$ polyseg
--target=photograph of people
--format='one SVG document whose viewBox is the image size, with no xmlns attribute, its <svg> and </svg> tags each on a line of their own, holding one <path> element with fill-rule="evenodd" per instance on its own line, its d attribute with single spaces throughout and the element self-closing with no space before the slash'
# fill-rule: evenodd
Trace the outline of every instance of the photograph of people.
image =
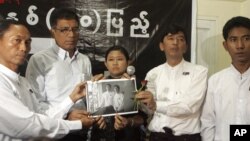
<svg viewBox="0 0 250 141">
<path fill-rule="evenodd" d="M 114 89 L 113 87 L 114 92 L 113 105 L 114 108 L 116 112 L 120 112 L 125 109 L 122 108 L 124 108 L 124 104 L 123 100 L 124 102 L 124 97 L 123 93 L 120 92 L 120 87 L 118 85 L 114 85 Z"/>
<path fill-rule="evenodd" d="M 111 84 L 105 84 L 105 90 L 100 96 L 100 107 L 106 107 L 112 105 L 113 105 L 113 99 L 114 93 L 111 89 Z"/>
</svg>

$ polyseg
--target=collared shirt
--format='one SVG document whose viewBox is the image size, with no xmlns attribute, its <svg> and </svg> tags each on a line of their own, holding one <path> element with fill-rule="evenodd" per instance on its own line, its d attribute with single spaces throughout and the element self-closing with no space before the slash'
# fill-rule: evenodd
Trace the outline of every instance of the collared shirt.
<svg viewBox="0 0 250 141">
<path fill-rule="evenodd" d="M 4 66 L 0 64 L 0 126 L 0 140 L 8 141 L 22 139 L 26 139 L 31 137 L 44 136 L 53 137 L 65 135 L 72 130 L 78 130 L 82 128 L 82 125 L 80 121 L 67 121 L 60 119 L 66 114 L 73 103 L 68 97 L 59 105 L 54 107 L 47 110 L 43 109 L 43 106 L 40 105 L 34 93 L 27 80 L 11 70 Z"/>
<path fill-rule="evenodd" d="M 112 100 L 114 96 L 114 92 L 110 91 L 106 91 L 102 93 L 101 96 L 101 100 L 99 108 L 100 107 L 106 107 L 112 105 L 113 105 L 113 100 Z"/>
<path fill-rule="evenodd" d="M 204 98 L 207 85 L 207 68 L 197 65 L 192 64 L 183 60 L 176 66 L 172 67 L 165 63 L 149 71 L 145 79 L 148 80 L 147 87 L 149 91 L 153 93 L 156 103 L 156 110 L 151 121 L 149 125 L 149 130 L 155 132 L 164 132 L 163 127 L 167 127 L 172 129 L 175 135 L 188 134 L 194 134 L 200 132 L 200 117 L 201 107 Z"/>
<path fill-rule="evenodd" d="M 119 111 L 123 110 L 124 106 L 123 108 L 124 100 L 124 94 L 120 93 L 115 93 L 113 97 L 113 106 L 116 111 Z"/>
<path fill-rule="evenodd" d="M 229 141 L 230 132 L 230 125 L 235 124 L 250 124 L 250 67 L 246 72 L 242 74 L 236 70 L 232 64 L 230 67 L 223 70 L 213 75 L 209 80 L 207 94 L 201 118 L 202 124 L 202 137 L 204 141 Z"/>
<path fill-rule="evenodd" d="M 26 76 L 28 80 L 32 85 L 32 87 L 36 93 L 38 93 L 39 100 L 46 104 L 50 106 L 60 103 L 64 98 L 71 94 L 76 85 L 82 81 L 85 81 L 90 79 L 92 75 L 91 70 L 91 65 L 90 61 L 88 57 L 80 53 L 76 50 L 72 58 L 70 58 L 68 52 L 55 45 L 51 48 L 41 51 L 33 55 L 30 59 L 27 68 L 26 72 Z"/>
</svg>

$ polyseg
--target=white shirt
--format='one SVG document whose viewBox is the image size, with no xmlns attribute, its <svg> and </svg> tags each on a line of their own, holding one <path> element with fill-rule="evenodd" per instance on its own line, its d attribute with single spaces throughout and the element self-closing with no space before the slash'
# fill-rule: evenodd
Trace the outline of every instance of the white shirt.
<svg viewBox="0 0 250 141">
<path fill-rule="evenodd" d="M 50 106 L 60 103 L 64 98 L 71 94 L 76 85 L 82 81 L 85 81 L 90 79 L 92 75 L 91 70 L 91 65 L 90 61 L 88 57 L 76 51 L 72 58 L 70 58 L 68 52 L 67 52 L 56 45 L 51 48 L 41 51 L 33 55 L 30 59 L 27 67 L 26 74 L 27 78 L 35 92 L 39 94 L 38 96 L 39 100 Z"/>
<path fill-rule="evenodd" d="M 230 125 L 235 124 L 250 124 L 250 68 L 243 74 L 237 71 L 233 65 L 213 75 L 209 80 L 207 94 L 201 118 L 202 124 L 202 137 L 204 141 L 229 141 L 230 132 Z"/>
<path fill-rule="evenodd" d="M 110 91 L 105 91 L 105 92 L 100 94 L 101 98 L 101 102 L 99 103 L 101 103 L 99 107 L 106 107 L 114 104 L 113 103 L 114 92 Z"/>
<path fill-rule="evenodd" d="M 147 90 L 151 91 L 154 96 L 156 103 L 156 110 L 151 121 L 149 125 L 149 130 L 155 132 L 164 132 L 163 127 L 167 127 L 172 129 L 175 135 L 188 134 L 194 134 L 200 132 L 200 117 L 201 107 L 204 98 L 207 85 L 207 69 L 202 66 L 192 64 L 183 60 L 176 66 L 172 67 L 166 63 L 154 68 L 147 73 L 146 80 L 148 79 Z"/>
<path fill-rule="evenodd" d="M 123 108 L 124 102 L 124 95 L 121 93 L 115 93 L 113 97 L 113 106 L 116 111 L 119 111 L 123 110 L 124 106 Z"/>
<path fill-rule="evenodd" d="M 17 139 L 26 139 L 32 137 L 42 136 L 55 137 L 59 137 L 68 133 L 72 130 L 78 130 L 82 128 L 82 124 L 79 120 L 75 121 L 67 121 L 60 119 L 66 114 L 73 103 L 69 98 L 66 98 L 60 105 L 50 109 L 46 110 L 41 107 L 36 98 L 27 80 L 16 73 L 4 66 L 0 64 L 0 126 L 0 140 L 9 141 Z"/>
</svg>

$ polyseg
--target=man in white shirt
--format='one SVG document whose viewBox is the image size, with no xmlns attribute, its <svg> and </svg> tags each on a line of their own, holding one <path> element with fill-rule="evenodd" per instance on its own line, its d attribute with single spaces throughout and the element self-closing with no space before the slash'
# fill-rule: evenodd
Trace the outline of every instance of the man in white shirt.
<svg viewBox="0 0 250 141">
<path fill-rule="evenodd" d="M 92 75 L 91 68 L 91 63 L 89 59 L 86 55 L 80 53 L 76 47 L 78 41 L 80 29 L 79 28 L 80 25 L 78 16 L 73 10 L 67 9 L 61 8 L 63 9 L 55 9 L 52 13 L 50 19 L 51 29 L 50 31 L 55 41 L 55 43 L 52 47 L 39 52 L 34 54 L 30 59 L 26 71 L 26 77 L 32 86 L 35 92 L 39 94 L 38 97 L 40 102 L 44 104 L 44 107 L 49 107 L 54 105 L 58 103 L 63 99 L 68 96 L 68 93 L 73 90 L 74 86 L 78 83 L 84 81 L 90 80 Z M 79 101 L 74 105 L 74 109 L 86 109 L 85 98 L 84 100 Z M 80 140 L 86 136 L 87 132 L 82 132 L 79 137 L 77 134 L 71 136 L 75 136 Z M 69 140 L 77 140 L 72 138 Z"/>
<path fill-rule="evenodd" d="M 104 92 L 100 95 L 101 99 L 100 106 L 98 107 L 103 107 L 112 106 L 113 105 L 113 101 L 112 100 L 114 96 L 114 93 L 111 89 L 111 84 L 106 84 L 105 87 L 106 91 Z"/>
<path fill-rule="evenodd" d="M 148 127 L 151 132 L 150 139 L 152 141 L 165 141 L 171 140 L 178 141 L 182 140 L 189 141 L 201 141 L 200 130 L 200 122 L 201 106 L 203 102 L 207 85 L 207 68 L 187 62 L 182 58 L 187 49 L 187 38 L 185 30 L 181 26 L 174 24 L 168 26 L 168 28 L 164 35 L 164 36 L 159 45 L 161 50 L 165 53 L 166 59 L 166 63 L 158 66 L 149 71 L 146 76 L 147 84 L 147 89 L 137 94 L 136 98 L 146 105 L 150 109 L 153 114 L 152 120 L 150 122 Z"/>
<path fill-rule="evenodd" d="M 76 47 L 78 41 L 79 35 L 79 20 L 77 15 L 72 11 L 68 9 L 55 9 L 51 15 L 51 32 L 52 36 L 55 40 L 55 44 L 50 48 L 41 51 L 32 55 L 29 61 L 26 72 L 26 77 L 32 85 L 32 89 L 39 94 L 40 101 L 46 105 L 51 106 L 58 103 L 63 99 L 68 96 L 68 93 L 71 92 L 75 85 L 76 84 L 83 81 L 90 80 L 92 75 L 91 70 L 91 64 L 89 58 L 85 55 L 81 54 Z"/>
<path fill-rule="evenodd" d="M 211 76 L 208 83 L 208 87 L 207 94 L 201 118 L 202 126 L 202 139 L 205 141 L 229 141 L 230 133 L 230 125 L 234 124 L 237 125 L 246 124 L 250 125 L 250 19 L 245 17 L 237 16 L 239 17 L 234 17 L 227 21 L 223 28 L 223 36 L 225 41 L 223 43 L 225 49 L 231 57 L 232 63 L 229 67 Z"/>
<path fill-rule="evenodd" d="M 120 87 L 118 85 L 114 85 L 113 88 L 114 92 L 113 101 L 113 106 L 116 112 L 122 112 L 120 111 L 124 110 L 124 94 L 120 92 Z"/>
<path fill-rule="evenodd" d="M 37 100 L 36 96 L 27 80 L 18 74 L 18 67 L 23 64 L 30 50 L 30 46 L 31 40 L 29 31 L 24 25 L 18 22 L 14 21 L 1 20 L 0 23 L 0 122 L 0 140 L 8 141 L 15 140 L 26 140 L 32 137 L 45 136 L 53 138 L 56 137 L 61 137 L 69 133 L 70 131 L 79 130 L 83 127 L 89 127 L 96 121 L 88 117 L 88 113 L 84 111 L 79 111 L 77 114 L 78 118 L 75 118 L 74 121 L 67 121 L 62 119 L 67 113 L 69 109 L 74 103 L 85 95 L 84 90 L 85 86 L 84 83 L 79 84 L 67 98 L 66 96 L 62 102 L 47 109 L 44 109 Z M 105 125 L 103 122 L 103 118 L 99 118 L 97 123 L 102 129 Z"/>
</svg>

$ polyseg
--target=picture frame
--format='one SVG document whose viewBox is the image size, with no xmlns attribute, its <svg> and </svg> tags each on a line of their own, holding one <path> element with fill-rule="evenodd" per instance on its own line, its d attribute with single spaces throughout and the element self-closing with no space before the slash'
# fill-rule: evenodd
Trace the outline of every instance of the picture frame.
<svg viewBox="0 0 250 141">
<path fill-rule="evenodd" d="M 137 91 L 136 82 L 134 78 L 132 79 L 110 79 L 95 81 L 87 81 L 86 94 L 87 110 L 93 117 L 100 116 L 106 117 L 107 116 L 113 116 L 117 114 L 121 115 L 138 113 L 138 107 L 137 102 L 135 102 L 134 98 Z"/>
</svg>

